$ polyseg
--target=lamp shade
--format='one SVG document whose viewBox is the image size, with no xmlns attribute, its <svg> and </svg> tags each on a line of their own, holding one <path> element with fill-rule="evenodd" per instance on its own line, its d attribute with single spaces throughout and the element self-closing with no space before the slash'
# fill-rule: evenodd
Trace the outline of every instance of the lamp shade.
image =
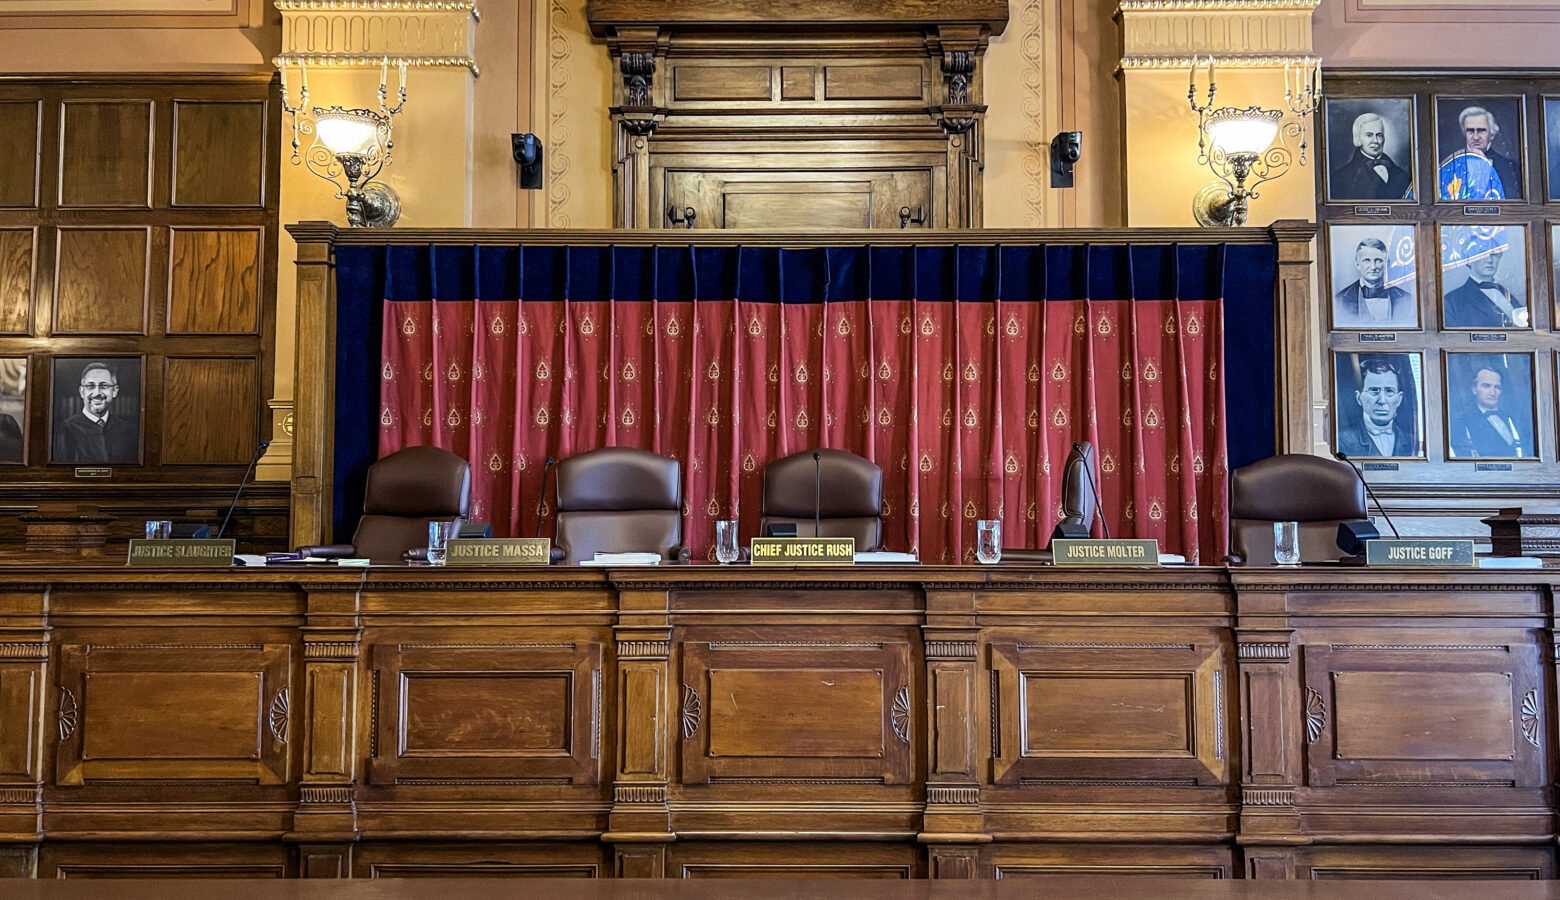
<svg viewBox="0 0 1560 900">
<path fill-rule="evenodd" d="M 1268 149 L 1278 135 L 1282 113 L 1253 106 L 1243 110 L 1228 107 L 1216 110 L 1209 114 L 1206 127 L 1211 141 L 1216 149 L 1227 156 L 1240 154 L 1259 155 Z"/>
<path fill-rule="evenodd" d="M 338 106 L 325 109 L 315 107 L 316 126 L 319 140 L 334 154 L 367 154 L 377 142 L 377 135 L 381 122 L 380 117 L 365 110 L 344 110 Z"/>
</svg>

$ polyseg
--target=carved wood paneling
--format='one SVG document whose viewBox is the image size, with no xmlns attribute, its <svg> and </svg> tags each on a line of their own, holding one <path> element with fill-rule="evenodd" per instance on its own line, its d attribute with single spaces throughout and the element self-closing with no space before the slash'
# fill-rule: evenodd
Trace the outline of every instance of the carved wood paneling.
<svg viewBox="0 0 1560 900">
<path fill-rule="evenodd" d="M 176 100 L 173 104 L 172 204 L 176 206 L 259 207 L 264 205 L 264 167 L 268 144 L 265 101 L 198 101 Z"/>
<path fill-rule="evenodd" d="M 258 334 L 262 282 L 260 269 L 263 234 L 260 229 L 196 229 L 174 228 L 170 235 L 170 265 L 167 330 L 169 334 Z"/>
<path fill-rule="evenodd" d="M 245 464 L 253 452 L 259 435 L 259 362 L 252 359 L 170 358 L 166 361 L 165 385 L 166 393 L 162 454 L 163 463 L 171 465 L 204 464 Z"/>
<path fill-rule="evenodd" d="M 0 334 L 27 334 L 31 329 L 36 279 L 36 230 L 30 228 L 0 229 Z"/>
<path fill-rule="evenodd" d="M 151 242 L 151 230 L 143 227 L 86 228 L 62 228 L 58 231 L 54 278 L 55 288 L 53 332 L 57 334 L 146 334 L 148 325 L 149 257 Z"/>
<path fill-rule="evenodd" d="M 6 140 L 0 143 L 0 170 L 7 174 L 0 180 L 0 207 L 34 207 L 38 203 L 39 149 L 41 104 L 37 101 L 0 101 L 0 134 L 6 134 Z"/>
<path fill-rule="evenodd" d="M 6 737 L 0 741 L 0 781 L 20 781 L 35 782 L 39 780 L 39 713 L 42 702 L 43 667 L 40 662 L 30 664 L 10 662 L 0 665 L 0 734 Z"/>
<path fill-rule="evenodd" d="M 61 153 L 59 175 L 59 206 L 64 207 L 115 207 L 146 208 L 150 206 L 153 103 L 146 100 L 66 100 L 62 106 Z"/>
</svg>

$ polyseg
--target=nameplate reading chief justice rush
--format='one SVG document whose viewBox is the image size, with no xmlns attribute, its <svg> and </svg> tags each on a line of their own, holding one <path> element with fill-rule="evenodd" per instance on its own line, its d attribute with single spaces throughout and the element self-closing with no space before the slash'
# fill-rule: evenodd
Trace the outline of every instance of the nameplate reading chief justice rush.
<svg viewBox="0 0 1560 900">
<path fill-rule="evenodd" d="M 757 537 L 752 539 L 750 546 L 750 561 L 754 565 L 854 565 L 855 540 L 849 537 L 839 538 L 792 537 L 780 538 Z"/>
<path fill-rule="evenodd" d="M 1456 566 L 1471 567 L 1477 565 L 1472 540 L 1432 539 L 1371 539 L 1366 542 L 1367 566 L 1424 566 L 1439 567 Z"/>
<path fill-rule="evenodd" d="M 160 539 L 156 540 L 132 539 L 129 543 L 127 565 L 134 566 L 228 567 L 233 565 L 236 543 L 235 539 Z"/>
<path fill-rule="evenodd" d="M 1155 539 L 1059 539 L 1051 541 L 1054 565 L 1095 565 L 1159 566 L 1158 543 Z"/>
<path fill-rule="evenodd" d="M 507 539 L 453 539 L 448 541 L 446 549 L 446 566 L 545 566 L 550 564 L 551 541 L 547 538 L 511 538 Z"/>
</svg>

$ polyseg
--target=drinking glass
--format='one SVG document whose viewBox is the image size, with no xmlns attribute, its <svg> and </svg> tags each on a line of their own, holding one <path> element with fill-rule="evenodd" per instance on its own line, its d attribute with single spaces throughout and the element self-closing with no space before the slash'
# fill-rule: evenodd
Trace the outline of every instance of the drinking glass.
<svg viewBox="0 0 1560 900">
<path fill-rule="evenodd" d="M 715 556 L 718 563 L 723 564 L 729 564 L 735 562 L 739 556 L 738 531 L 738 522 L 734 520 L 720 520 L 715 522 Z"/>
<path fill-rule="evenodd" d="M 1001 520 L 977 520 L 977 541 L 975 553 L 977 561 L 983 564 L 994 564 L 999 562 L 1001 558 Z"/>
<path fill-rule="evenodd" d="M 451 522 L 445 521 L 434 521 L 429 523 L 428 530 L 428 561 L 430 565 L 441 566 L 445 564 L 448 538 L 450 534 Z"/>
<path fill-rule="evenodd" d="M 149 540 L 162 540 L 171 538 L 172 521 L 168 520 L 146 520 L 145 525 L 145 538 Z"/>
<path fill-rule="evenodd" d="M 1274 556 L 1276 564 L 1280 566 L 1300 566 L 1301 560 L 1298 523 L 1294 521 L 1282 521 L 1274 523 Z"/>
</svg>

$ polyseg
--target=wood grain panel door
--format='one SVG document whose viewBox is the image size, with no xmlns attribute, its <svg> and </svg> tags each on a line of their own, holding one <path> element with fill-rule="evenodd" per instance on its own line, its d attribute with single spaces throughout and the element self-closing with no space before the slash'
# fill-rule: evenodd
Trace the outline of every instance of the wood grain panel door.
<svg viewBox="0 0 1560 900">
<path fill-rule="evenodd" d="M 372 656 L 377 729 L 371 744 L 369 774 L 372 784 L 490 782 L 496 779 L 522 784 L 595 785 L 600 779 L 602 697 L 601 644 L 591 643 L 516 644 L 401 643 L 374 644 Z"/>
<path fill-rule="evenodd" d="M 706 169 L 667 169 L 664 192 L 677 215 L 685 218 L 687 209 L 694 209 L 694 228 L 809 231 L 845 229 L 899 229 L 901 207 L 925 217 L 935 204 L 933 168 L 878 168 L 857 161 L 857 167 L 776 168 L 745 170 L 714 165 Z M 670 217 L 661 220 L 661 227 L 674 227 Z"/>
<path fill-rule="evenodd" d="M 126 779 L 200 782 L 241 780 L 263 785 L 284 784 L 288 776 L 287 744 L 291 730 L 290 700 L 290 647 L 286 644 L 166 644 L 122 645 L 65 644 L 61 646 L 56 717 L 58 737 L 56 784 L 69 785 Z"/>
<path fill-rule="evenodd" d="M 680 710 L 682 781 L 689 784 L 764 782 L 792 779 L 817 782 L 905 784 L 912 778 L 913 692 L 910 644 L 898 641 L 833 643 L 827 640 L 693 640 L 682 644 L 683 663 Z"/>
<path fill-rule="evenodd" d="M 1229 782 L 1225 695 L 1229 680 L 1222 646 L 1193 639 L 1185 643 L 1086 643 L 1068 639 L 1036 638 L 1026 642 L 1011 640 L 990 644 L 996 724 L 992 778 L 998 784 L 1081 785 L 1093 783 L 1164 785 L 1221 785 Z"/>
</svg>

